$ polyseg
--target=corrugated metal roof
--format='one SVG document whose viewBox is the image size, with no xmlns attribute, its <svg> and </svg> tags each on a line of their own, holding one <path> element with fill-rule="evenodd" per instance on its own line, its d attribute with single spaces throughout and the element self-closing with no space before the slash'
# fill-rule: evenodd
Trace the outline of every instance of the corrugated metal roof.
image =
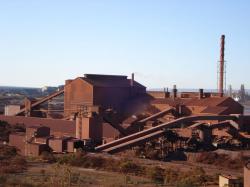
<svg viewBox="0 0 250 187">
<path fill-rule="evenodd" d="M 214 114 L 219 114 L 217 115 L 221 114 L 229 108 L 227 107 L 213 106 L 209 106 L 207 107 L 202 111 L 201 112 L 201 113 Z"/>
<path fill-rule="evenodd" d="M 83 77 L 78 77 L 85 81 L 94 86 L 101 87 L 131 87 L 131 80 L 129 79 L 123 79 L 125 78 L 117 79 L 118 78 L 110 79 L 112 78 L 107 79 L 103 78 L 105 79 L 99 79 L 93 78 L 95 79 Z M 139 83 L 135 81 L 134 81 L 133 85 L 135 86 L 133 87 L 138 87 L 145 88 L 145 86 L 144 86 Z"/>
<path fill-rule="evenodd" d="M 48 127 L 54 132 L 60 132 L 66 135 L 75 136 L 75 121 L 63 120 L 56 119 L 40 118 L 34 117 L 16 116 L 8 116 L 0 115 L 0 119 L 1 121 L 5 121 L 12 125 L 19 124 L 24 124 L 26 128 L 27 127 L 33 126 L 38 124 L 44 126 Z"/>
<path fill-rule="evenodd" d="M 179 105 L 196 106 L 217 106 L 221 104 L 225 101 L 229 99 L 229 97 L 211 97 L 207 98 L 201 98 L 203 99 L 195 98 L 174 98 L 176 99 L 170 98 L 162 98 L 156 99 L 151 102 L 154 104 L 169 104 L 171 106 Z"/>
<path fill-rule="evenodd" d="M 156 98 L 158 99 L 154 99 L 152 102 L 152 104 L 167 104 L 171 106 L 182 105 L 183 105 L 190 100 L 192 99 L 186 99 L 178 98 L 172 99 L 174 98 Z"/>
<path fill-rule="evenodd" d="M 166 104 L 175 107 L 179 105 L 184 105 L 190 107 L 200 107 L 202 110 L 201 109 L 200 113 L 212 114 L 216 114 L 220 115 L 224 113 L 229 107 L 234 105 L 237 102 L 230 97 L 209 97 L 207 98 L 201 98 L 203 99 L 197 98 L 174 98 L 176 99 L 171 98 L 167 98 L 163 99 L 164 98 L 158 99 L 154 99 L 152 102 L 152 104 Z M 204 109 L 201 108 L 202 106 Z"/>
<path fill-rule="evenodd" d="M 207 98 L 200 99 L 198 98 L 193 98 L 188 101 L 185 103 L 186 105 L 195 106 L 217 106 L 224 102 L 225 101 L 229 99 L 229 97 L 209 97 Z"/>
</svg>

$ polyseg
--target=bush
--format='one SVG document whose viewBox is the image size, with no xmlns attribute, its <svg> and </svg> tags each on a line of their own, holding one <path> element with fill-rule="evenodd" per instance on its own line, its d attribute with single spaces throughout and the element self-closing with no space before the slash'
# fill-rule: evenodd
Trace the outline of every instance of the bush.
<svg viewBox="0 0 250 187">
<path fill-rule="evenodd" d="M 17 155 L 17 150 L 13 147 L 3 145 L 1 146 L 0 147 L 0 173 L 13 173 L 22 172 L 27 167 L 27 163 L 24 157 Z"/>
<path fill-rule="evenodd" d="M 151 168 L 147 170 L 147 176 L 153 181 L 157 183 L 163 183 L 165 176 L 165 170 L 157 166 L 152 168 Z"/>
<path fill-rule="evenodd" d="M 107 158 L 106 160 L 105 158 L 105 165 L 103 169 L 110 171 L 117 172 L 121 171 L 120 170 L 120 163 L 121 165 L 120 161 L 117 161 L 111 158 Z"/>
<path fill-rule="evenodd" d="M 142 172 L 142 168 L 138 165 L 137 164 L 132 162 L 132 161 L 125 160 L 121 162 L 120 165 L 120 172 L 127 174 L 129 173 L 137 175 L 141 173 Z"/>
<path fill-rule="evenodd" d="M 86 156 L 84 157 L 83 157 L 81 165 L 84 167 L 91 168 L 99 169 L 104 167 L 105 165 L 105 159 L 101 157 L 96 157 Z"/>
<path fill-rule="evenodd" d="M 178 181 L 176 186 L 179 187 L 197 187 L 197 185 L 195 184 L 196 183 L 191 180 L 193 179 L 187 179 L 183 180 L 179 182 Z"/>
<path fill-rule="evenodd" d="M 56 161 L 56 159 L 52 153 L 45 151 L 41 153 L 40 157 L 41 159 L 50 163 L 52 163 Z"/>
<path fill-rule="evenodd" d="M 165 173 L 165 183 L 167 184 L 171 184 L 175 183 L 178 179 L 179 175 L 178 177 L 178 172 L 174 170 L 170 169 L 169 169 L 165 171 L 166 175 Z"/>
<path fill-rule="evenodd" d="M 17 149 L 15 147 L 3 145 L 0 145 L 0 160 L 9 159 L 12 157 L 16 156 L 17 154 Z"/>
<path fill-rule="evenodd" d="M 14 157 L 12 160 L 11 158 L 10 165 L 11 166 L 17 169 L 15 170 L 18 172 L 24 171 L 22 170 L 26 169 L 27 165 L 26 159 L 24 157 L 20 156 L 18 156 Z"/>
<path fill-rule="evenodd" d="M 9 139 L 9 134 L 13 132 L 25 132 L 25 130 L 24 126 L 19 124 L 13 125 L 11 125 L 4 121 L 0 121 L 0 140 L 3 141 L 7 141 L 8 143 Z"/>
<path fill-rule="evenodd" d="M 148 158 L 154 160 L 159 160 L 160 159 L 159 156 L 159 154 L 160 156 L 159 151 L 151 149 L 152 150 L 147 150 L 146 155 L 145 154 L 146 158 Z"/>
<path fill-rule="evenodd" d="M 0 175 L 0 186 L 4 184 L 5 184 L 5 183 L 7 180 L 6 176 Z"/>
<path fill-rule="evenodd" d="M 228 155 L 224 154 L 220 154 L 213 152 L 203 152 L 197 157 L 196 161 L 199 162 L 206 164 L 211 164 L 223 167 L 226 167 L 232 169 L 239 169 L 243 167 L 244 163 L 244 159 L 245 158 L 241 157 L 238 159 L 234 159 L 236 160 L 231 159 Z"/>
<path fill-rule="evenodd" d="M 65 155 L 60 155 L 56 157 L 56 162 L 59 164 L 70 164 L 71 166 L 71 162 L 80 160 L 78 159 L 76 159 L 74 154 L 67 154 Z"/>
<path fill-rule="evenodd" d="M 104 158 L 95 156 L 91 156 L 83 154 L 82 154 L 76 153 L 78 154 L 70 154 L 58 157 L 57 160 L 58 163 L 61 164 L 68 164 L 72 166 L 75 166 L 89 168 L 94 168 L 96 169 L 105 168 L 106 164 L 106 160 Z"/>
</svg>

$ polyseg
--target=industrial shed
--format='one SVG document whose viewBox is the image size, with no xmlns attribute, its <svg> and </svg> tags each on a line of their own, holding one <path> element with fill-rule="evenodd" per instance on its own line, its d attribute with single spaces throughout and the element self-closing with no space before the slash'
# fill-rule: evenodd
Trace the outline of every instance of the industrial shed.
<svg viewBox="0 0 250 187">
<path fill-rule="evenodd" d="M 146 92 L 146 87 L 140 84 L 134 80 L 133 75 L 131 80 L 126 77 L 128 76 L 112 75 L 103 75 L 89 74 L 85 74 L 84 77 L 79 77 L 73 80 L 67 80 L 65 84 L 64 93 L 64 106 L 65 114 L 64 112 L 65 117 L 66 117 L 73 113 L 77 111 L 77 106 L 81 105 L 94 106 L 100 106 L 104 108 L 112 108 L 120 112 L 123 108 L 123 106 L 129 99 L 145 94 Z"/>
</svg>

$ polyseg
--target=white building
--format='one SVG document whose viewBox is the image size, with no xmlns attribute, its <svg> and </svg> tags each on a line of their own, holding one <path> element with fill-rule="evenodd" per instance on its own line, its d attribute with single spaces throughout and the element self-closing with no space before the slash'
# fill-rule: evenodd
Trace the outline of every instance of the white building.
<svg viewBox="0 0 250 187">
<path fill-rule="evenodd" d="M 20 111 L 20 105 L 6 105 L 4 111 L 6 112 L 4 114 L 7 116 L 13 116 L 18 112 Z"/>
<path fill-rule="evenodd" d="M 219 178 L 219 187 L 242 187 L 243 185 L 243 181 L 237 177 L 236 177 L 229 175 L 220 175 Z"/>
</svg>

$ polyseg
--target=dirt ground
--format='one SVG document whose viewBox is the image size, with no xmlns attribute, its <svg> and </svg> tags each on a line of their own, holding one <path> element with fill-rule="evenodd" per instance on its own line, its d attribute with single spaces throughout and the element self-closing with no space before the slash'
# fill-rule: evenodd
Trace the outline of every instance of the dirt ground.
<svg viewBox="0 0 250 187">
<path fill-rule="evenodd" d="M 108 187 L 129 186 L 147 186 L 145 187 L 156 186 L 150 180 L 145 178 L 136 176 L 126 175 L 119 173 L 102 171 L 93 169 L 74 167 L 69 168 L 74 172 L 79 173 L 81 177 L 81 183 L 78 185 L 72 185 L 75 186 L 82 186 L 84 183 L 84 186 L 97 187 Z M 50 176 L 52 176 L 55 165 L 56 164 L 52 164 L 37 162 L 32 162 L 34 163 L 29 163 L 29 166 L 27 171 L 21 175 L 16 175 L 16 177 L 27 178 L 27 180 L 31 181 L 31 180 L 35 181 L 39 183 L 44 182 L 41 180 L 50 180 Z M 41 174 L 44 173 L 46 174 Z"/>
<path fill-rule="evenodd" d="M 190 171 L 197 167 L 202 167 L 205 171 L 207 175 L 226 174 L 228 174 L 241 177 L 242 175 L 243 177 L 243 168 L 239 170 L 234 170 L 226 168 L 215 166 L 217 165 L 212 165 L 199 163 L 195 162 L 187 161 L 176 161 L 166 162 L 154 160 L 145 159 L 135 158 L 129 158 L 136 162 L 142 164 L 140 165 L 149 166 L 159 166 L 166 169 L 174 169 L 185 172 Z M 105 155 L 108 157 L 111 157 L 117 159 L 121 159 L 121 157 L 126 158 L 126 156 Z"/>
<path fill-rule="evenodd" d="M 99 170 L 75 167 L 71 167 L 72 171 L 80 174 L 81 178 L 81 184 L 84 184 L 84 186 L 98 187 L 107 186 L 107 187 L 112 186 L 144 186 L 148 187 L 153 186 L 157 186 L 156 184 L 152 183 L 149 179 L 137 176 L 127 175 L 120 173 L 103 171 Z M 213 165 L 202 164 L 198 163 L 183 161 L 178 161 L 166 162 L 150 160 L 146 159 L 132 158 L 133 161 L 143 166 L 159 166 L 165 169 L 173 169 L 178 171 L 187 172 L 192 170 L 197 167 L 202 167 L 208 176 L 215 176 L 219 174 L 227 174 L 242 177 L 243 173 L 243 169 L 237 170 L 230 170 L 227 168 L 218 167 Z M 50 180 L 50 176 L 53 175 L 53 171 L 56 164 L 51 164 L 39 162 L 30 162 L 29 166 L 27 171 L 19 176 L 17 174 L 15 177 L 27 178 L 28 181 L 33 180 L 37 182 L 44 182 L 41 180 Z M 99 154 L 102 156 L 107 157 L 115 159 L 122 159 L 121 156 L 111 155 L 107 155 Z M 207 187 L 214 187 L 219 185 L 211 185 Z"/>
<path fill-rule="evenodd" d="M 158 185 L 153 183 L 148 179 L 141 177 L 132 176 L 128 175 L 124 175 L 119 173 L 102 171 L 97 170 L 93 169 L 81 168 L 74 167 L 73 170 L 79 172 L 85 181 L 81 181 L 84 183 L 84 186 L 97 187 L 104 187 L 131 186 L 148 187 L 157 186 L 162 186 L 164 185 Z M 53 169 L 53 165 L 49 164 L 33 163 L 34 164 L 30 165 L 28 171 L 22 176 L 32 177 L 33 175 L 33 179 L 37 181 L 36 176 L 40 176 L 41 170 L 44 170 L 47 174 L 51 173 Z M 185 170 L 189 170 L 191 169 L 195 166 L 191 164 L 175 163 L 163 163 L 155 161 L 151 162 L 152 161 L 142 161 L 141 159 L 140 163 L 148 165 L 149 164 L 161 166 L 165 168 L 165 165 L 167 168 L 171 167 L 176 169 Z M 214 174 L 218 171 L 222 170 L 212 169 L 212 171 Z M 206 187 L 219 187 L 216 185 L 209 185 Z M 175 186 L 165 185 L 164 186 L 169 187 L 173 187 Z"/>
</svg>

